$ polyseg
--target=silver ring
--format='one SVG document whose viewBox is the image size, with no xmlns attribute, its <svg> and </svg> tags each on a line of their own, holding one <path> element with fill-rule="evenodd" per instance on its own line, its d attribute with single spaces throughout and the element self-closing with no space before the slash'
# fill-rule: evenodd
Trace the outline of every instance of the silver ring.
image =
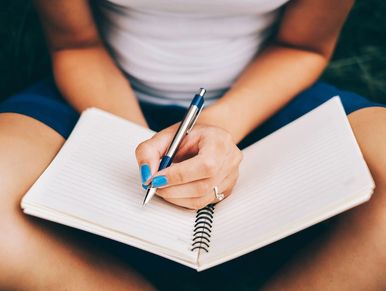
<svg viewBox="0 0 386 291">
<path fill-rule="evenodd" d="M 213 189 L 216 199 L 219 201 L 223 200 L 225 197 L 226 196 L 222 193 L 219 193 L 218 188 L 217 186 L 214 186 Z"/>
</svg>

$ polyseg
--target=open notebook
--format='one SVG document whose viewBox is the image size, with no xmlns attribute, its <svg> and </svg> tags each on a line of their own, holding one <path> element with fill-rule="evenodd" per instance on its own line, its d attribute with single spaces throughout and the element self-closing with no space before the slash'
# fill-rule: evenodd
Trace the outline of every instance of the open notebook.
<svg viewBox="0 0 386 291">
<path fill-rule="evenodd" d="M 240 167 L 240 177 L 232 195 L 220 203 L 197 212 L 175 207 L 156 197 L 145 207 L 141 207 L 145 192 L 141 188 L 139 173 L 134 150 L 139 143 L 152 136 L 154 132 L 97 109 L 89 109 L 83 113 L 71 135 L 53 161 L 20 202 L 25 213 L 97 234 L 151 252 L 201 271 L 252 251 L 310 226 L 368 200 L 374 188 L 374 183 L 350 127 L 339 98 L 335 97 L 314 110 L 244 150 L 244 158 Z"/>
</svg>

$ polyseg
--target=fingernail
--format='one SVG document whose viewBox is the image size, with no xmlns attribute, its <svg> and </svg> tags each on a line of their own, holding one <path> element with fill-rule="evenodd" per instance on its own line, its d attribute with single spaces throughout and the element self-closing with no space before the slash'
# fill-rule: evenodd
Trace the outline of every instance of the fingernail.
<svg viewBox="0 0 386 291">
<path fill-rule="evenodd" d="M 146 190 L 149 188 L 149 185 L 143 184 L 142 183 L 142 187 L 145 191 Z"/>
<path fill-rule="evenodd" d="M 160 175 L 162 176 L 157 176 L 152 179 L 152 186 L 156 188 L 164 186 L 168 184 L 168 181 L 166 176 L 164 175 Z"/>
<path fill-rule="evenodd" d="M 141 176 L 142 184 L 148 180 L 151 176 L 151 172 L 150 168 L 148 164 L 142 164 L 140 168 L 140 172 Z"/>
</svg>

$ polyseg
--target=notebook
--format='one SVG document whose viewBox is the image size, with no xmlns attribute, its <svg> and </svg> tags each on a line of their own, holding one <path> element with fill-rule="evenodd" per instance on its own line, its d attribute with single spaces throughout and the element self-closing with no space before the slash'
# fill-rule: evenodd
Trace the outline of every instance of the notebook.
<svg viewBox="0 0 386 291">
<path fill-rule="evenodd" d="M 240 176 L 232 194 L 222 202 L 197 211 L 188 210 L 174 206 L 156 197 L 145 207 L 141 207 L 145 193 L 141 186 L 138 167 L 134 151 L 139 143 L 151 137 L 154 132 L 98 109 L 89 109 L 83 112 L 72 133 L 52 162 L 23 198 L 20 204 L 25 213 L 112 239 L 155 254 L 201 271 L 243 255 L 308 227 L 366 201 L 370 198 L 374 188 L 374 183 L 358 146 L 339 98 L 335 97 L 317 108 L 254 144 L 243 150 L 243 160 L 240 166 Z"/>
</svg>

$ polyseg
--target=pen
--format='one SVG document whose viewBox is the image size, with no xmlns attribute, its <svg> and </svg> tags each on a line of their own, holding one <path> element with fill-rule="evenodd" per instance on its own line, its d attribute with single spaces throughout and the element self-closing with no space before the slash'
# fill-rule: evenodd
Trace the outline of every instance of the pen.
<svg viewBox="0 0 386 291">
<path fill-rule="evenodd" d="M 186 114 L 177 131 L 166 153 L 162 158 L 159 167 L 158 171 L 166 168 L 170 166 L 175 155 L 183 139 L 192 129 L 194 125 L 197 120 L 199 115 L 203 108 L 204 104 L 204 95 L 206 90 L 201 87 L 199 93 L 195 95 L 190 105 Z M 152 198 L 155 194 L 157 189 L 150 184 L 150 186 L 147 190 L 146 195 L 143 202 L 143 206 L 147 204 Z"/>
</svg>

